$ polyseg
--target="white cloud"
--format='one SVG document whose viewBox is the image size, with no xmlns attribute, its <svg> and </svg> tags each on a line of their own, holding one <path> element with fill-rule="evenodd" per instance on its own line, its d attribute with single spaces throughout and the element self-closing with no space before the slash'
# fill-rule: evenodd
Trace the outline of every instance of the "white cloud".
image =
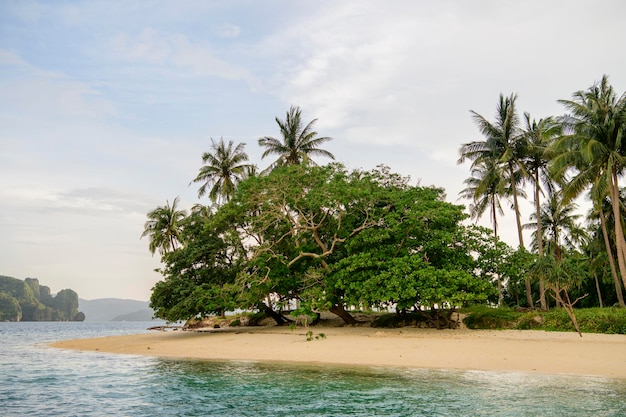
<svg viewBox="0 0 626 417">
<path fill-rule="evenodd" d="M 219 36 L 223 37 L 224 38 L 230 38 L 230 39 L 239 37 L 241 35 L 242 31 L 240 27 L 232 24 L 226 23 L 224 23 L 220 28 L 219 32 Z"/>
<path fill-rule="evenodd" d="M 256 82 L 253 76 L 245 69 L 229 63 L 218 56 L 207 42 L 194 42 L 184 35 L 163 33 L 151 28 L 145 28 L 139 34 L 134 36 L 127 33 L 120 34 L 112 38 L 110 42 L 111 54 L 119 59 L 127 61 L 153 65 L 170 66 L 187 71 L 188 75 L 199 76 L 212 76 L 232 80 L 243 80 L 251 84 Z"/>
</svg>

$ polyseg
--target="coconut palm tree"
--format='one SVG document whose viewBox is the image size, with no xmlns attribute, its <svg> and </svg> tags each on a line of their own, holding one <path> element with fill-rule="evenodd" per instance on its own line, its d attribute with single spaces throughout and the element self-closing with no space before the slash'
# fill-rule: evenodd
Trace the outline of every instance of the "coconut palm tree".
<svg viewBox="0 0 626 417">
<path fill-rule="evenodd" d="M 523 227 L 533 230 L 532 235 L 537 245 L 539 240 L 543 240 L 545 246 L 548 252 L 553 255 L 558 263 L 562 258 L 563 249 L 575 249 L 586 237 L 586 233 L 578 223 L 578 219 L 582 216 L 576 213 L 578 206 L 572 202 L 562 198 L 563 193 L 559 190 L 550 194 L 547 200 L 542 206 L 540 214 L 541 223 L 543 224 L 542 235 L 538 235 L 537 221 L 537 217 L 535 213 L 531 214 L 531 219 L 535 222 L 528 223 Z"/>
<path fill-rule="evenodd" d="M 314 155 L 324 156 L 334 160 L 334 155 L 328 151 L 319 147 L 324 143 L 333 139 L 329 137 L 318 137 L 316 132 L 312 130 L 317 118 L 305 125 L 302 120 L 301 109 L 297 106 L 291 106 L 286 115 L 285 120 L 275 119 L 279 127 L 282 138 L 278 139 L 268 136 L 263 137 L 258 140 L 259 146 L 266 149 L 262 155 L 262 159 L 269 155 L 278 155 L 278 159 L 267 168 L 268 171 L 278 166 L 289 165 L 296 165 L 305 162 L 312 162 L 310 157 Z"/>
<path fill-rule="evenodd" d="M 498 239 L 498 223 L 497 216 L 505 215 L 499 200 L 503 197 L 508 198 L 511 194 L 510 183 L 503 177 L 494 160 L 490 159 L 483 159 L 473 164 L 470 177 L 465 180 L 466 188 L 459 193 L 461 197 L 472 200 L 472 202 L 469 207 L 469 213 L 472 219 L 478 220 L 489 209 L 490 218 L 494 235 L 494 239 Z"/>
<path fill-rule="evenodd" d="M 181 225 L 186 216 L 186 210 L 177 210 L 177 205 L 179 201 L 179 197 L 175 197 L 171 206 L 167 200 L 166 205 L 158 207 L 147 214 L 148 219 L 144 225 L 144 231 L 140 238 L 147 236 L 150 238 L 149 249 L 153 255 L 158 250 L 161 255 L 175 250 L 181 245 Z"/>
<path fill-rule="evenodd" d="M 525 165 L 534 188 L 535 217 L 536 221 L 537 233 L 540 237 L 543 235 L 541 217 L 541 205 L 540 198 L 543 191 L 542 184 L 549 194 L 554 191 L 554 187 L 553 180 L 550 176 L 548 170 L 548 164 L 551 158 L 551 154 L 549 148 L 556 138 L 561 135 L 562 129 L 562 125 L 553 118 L 550 117 L 537 120 L 531 119 L 530 113 L 524 113 L 525 127 L 523 134 L 525 138 L 524 144 L 526 148 L 523 156 Z M 543 278 L 540 278 L 540 306 L 542 310 L 547 310 L 547 305 L 545 294 L 545 283 Z M 540 258 L 543 254 L 543 238 L 537 241 L 537 251 Z"/>
<path fill-rule="evenodd" d="M 202 184 L 198 191 L 198 197 L 201 197 L 207 193 L 207 190 L 210 186 L 209 197 L 214 203 L 220 199 L 227 201 L 231 198 L 235 191 L 237 182 L 247 173 L 251 166 L 244 161 L 248 161 L 248 156 L 244 151 L 245 143 L 239 143 L 236 147 L 231 139 L 227 145 L 221 137 L 217 143 L 211 138 L 211 148 L 212 152 L 205 152 L 202 156 L 203 165 L 200 169 L 197 176 L 192 182 Z"/>
<path fill-rule="evenodd" d="M 460 157 L 457 163 L 462 163 L 469 159 L 473 162 L 472 168 L 482 160 L 491 159 L 500 169 L 501 176 L 509 181 L 517 226 L 519 245 L 523 249 L 524 244 L 520 211 L 518 198 L 522 195 L 519 186 L 528 175 L 523 159 L 525 148 L 524 142 L 525 137 L 519 126 L 520 121 L 516 111 L 516 104 L 517 94 L 511 94 L 508 98 L 500 94 L 496 115 L 496 119 L 493 124 L 475 111 L 471 111 L 474 120 L 485 140 L 470 142 L 462 145 L 460 149 Z M 527 300 L 530 306 L 533 306 L 530 278 L 527 278 L 525 283 Z"/>
<path fill-rule="evenodd" d="M 577 171 L 564 189 L 566 198 L 573 199 L 591 185 L 605 183 L 612 206 L 616 255 L 623 283 L 626 287 L 626 241 L 622 224 L 623 218 L 620 212 L 619 179 L 626 171 L 626 93 L 618 97 L 605 74 L 599 83 L 596 83 L 587 90 L 574 93 L 572 100 L 558 100 L 572 113 L 564 119 L 570 133 L 564 136 L 556 142 L 554 148 L 557 156 L 552 161 L 553 171 L 561 175 L 569 169 L 573 168 Z"/>
</svg>

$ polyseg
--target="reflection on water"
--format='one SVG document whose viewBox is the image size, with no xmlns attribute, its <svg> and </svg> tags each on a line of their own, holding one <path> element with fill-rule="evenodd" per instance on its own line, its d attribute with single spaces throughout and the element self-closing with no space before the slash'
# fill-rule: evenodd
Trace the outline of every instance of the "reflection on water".
<svg viewBox="0 0 626 417">
<path fill-rule="evenodd" d="M 330 416 L 442 416 L 458 415 L 505 416 L 560 416 L 567 415 L 626 416 L 626 381 L 608 379 L 493 372 L 371 368 L 261 364 L 252 362 L 223 362 L 168 360 L 128 355 L 115 355 L 54 349 L 42 343 L 60 339 L 139 332 L 148 327 L 140 324 L 101 323 L 94 327 L 69 324 L 0 323 L 0 372 L 0 409 L 3 416 L 35 415 L 40 416 L 74 415 L 79 416 Z"/>
</svg>

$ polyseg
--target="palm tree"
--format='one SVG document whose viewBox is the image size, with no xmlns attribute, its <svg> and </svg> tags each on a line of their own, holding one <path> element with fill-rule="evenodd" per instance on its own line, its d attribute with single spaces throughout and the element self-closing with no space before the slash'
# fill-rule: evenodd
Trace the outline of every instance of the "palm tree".
<svg viewBox="0 0 626 417">
<path fill-rule="evenodd" d="M 574 198 L 590 185 L 605 183 L 612 205 L 616 254 L 623 283 L 626 287 L 626 242 L 622 225 L 623 218 L 620 212 L 619 179 L 626 169 L 626 93 L 618 97 L 608 81 L 608 77 L 604 75 L 599 83 L 596 83 L 587 90 L 574 93 L 572 100 L 558 100 L 572 113 L 564 120 L 571 133 L 561 138 L 555 145 L 557 155 L 553 161 L 553 170 L 561 174 L 571 167 L 577 171 L 564 190 L 567 198 Z"/>
<path fill-rule="evenodd" d="M 471 170 L 471 176 L 464 181 L 467 187 L 459 193 L 461 197 L 472 200 L 469 209 L 471 218 L 478 220 L 489 208 L 491 222 L 495 240 L 498 240 L 498 224 L 497 215 L 504 215 L 500 200 L 501 197 L 509 198 L 511 194 L 510 184 L 501 174 L 496 163 L 493 159 L 482 159 L 476 161 Z"/>
<path fill-rule="evenodd" d="M 542 194 L 542 183 L 546 190 L 550 193 L 554 191 L 553 179 L 549 176 L 548 166 L 551 156 L 549 149 L 550 144 L 554 141 L 556 137 L 561 135 L 562 129 L 562 125 L 554 119 L 550 117 L 541 119 L 537 121 L 531 118 L 529 113 L 524 113 L 525 127 L 524 132 L 526 149 L 524 153 L 524 162 L 534 187 L 535 216 L 538 237 L 543 235 L 542 227 L 540 195 Z M 543 278 L 540 278 L 540 306 L 542 310 L 547 310 L 547 305 L 545 294 L 545 283 Z M 537 240 L 537 251 L 540 258 L 543 254 L 543 239 Z"/>
<path fill-rule="evenodd" d="M 192 182 L 202 184 L 198 191 L 198 197 L 202 197 L 210 186 L 209 197 L 214 203 L 220 199 L 228 201 L 235 192 L 237 183 L 247 173 L 251 166 L 243 162 L 248 161 L 248 156 L 244 151 L 245 143 L 239 143 L 236 147 L 231 139 L 227 145 L 221 137 L 220 141 L 216 142 L 211 138 L 211 148 L 212 152 L 205 152 L 202 156 L 203 166 L 201 167 L 197 176 Z"/>
<path fill-rule="evenodd" d="M 153 255 L 158 250 L 161 255 L 176 250 L 181 243 L 181 224 L 186 216 L 186 211 L 176 209 L 180 198 L 176 197 L 171 206 L 167 200 L 166 205 L 158 207 L 147 214 L 148 220 L 144 225 L 144 231 L 140 237 L 150 236 L 149 250 Z"/>
<path fill-rule="evenodd" d="M 335 160 L 334 155 L 328 151 L 320 149 L 320 145 L 333 139 L 329 137 L 317 137 L 317 132 L 313 131 L 313 126 L 317 120 L 316 118 L 304 126 L 301 116 L 301 109 L 297 106 L 291 106 L 286 115 L 285 120 L 275 119 L 280 129 L 282 140 L 267 136 L 263 137 L 258 140 L 259 146 L 266 149 L 262 155 L 262 159 L 271 154 L 278 155 L 278 159 L 267 168 L 267 171 L 279 166 L 288 165 L 296 165 L 305 162 L 312 162 L 309 156 L 316 155 L 324 156 Z"/>
<path fill-rule="evenodd" d="M 557 262 L 562 261 L 563 248 L 574 249 L 586 238 L 586 232 L 578 225 L 578 219 L 582 216 L 575 213 L 578 207 L 572 202 L 562 198 L 563 195 L 561 191 L 554 191 L 542 206 L 539 218 L 543 224 L 542 235 L 538 234 L 537 222 L 538 218 L 534 212 L 531 216 L 531 220 L 536 220 L 525 225 L 525 228 L 534 230 L 532 235 L 537 245 L 541 239 L 546 246 L 547 251 L 552 254 Z"/>
<path fill-rule="evenodd" d="M 462 163 L 468 159 L 473 161 L 472 168 L 482 160 L 490 159 L 498 165 L 502 177 L 508 180 L 511 191 L 517 226 L 519 246 L 524 247 L 522 227 L 518 198 L 521 194 L 518 186 L 528 174 L 523 162 L 524 149 L 524 136 L 519 127 L 519 118 L 516 111 L 515 103 L 517 98 L 516 93 L 506 98 L 500 93 L 495 123 L 490 122 L 475 111 L 471 111 L 473 118 L 485 140 L 463 144 L 460 149 L 460 157 L 457 163 Z M 530 306 L 533 306 L 530 278 L 528 277 L 525 284 L 527 300 Z"/>
</svg>

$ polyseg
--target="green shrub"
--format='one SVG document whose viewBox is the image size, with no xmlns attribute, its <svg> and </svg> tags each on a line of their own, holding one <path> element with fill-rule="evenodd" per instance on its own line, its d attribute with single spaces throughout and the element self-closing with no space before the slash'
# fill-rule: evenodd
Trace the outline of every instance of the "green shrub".
<svg viewBox="0 0 626 417">
<path fill-rule="evenodd" d="M 515 328 L 517 324 L 517 321 L 522 314 L 510 308 L 506 308 L 502 307 L 498 308 L 494 308 L 486 306 L 473 306 L 463 311 L 468 315 L 463 320 L 464 324 L 471 329 L 504 329 Z"/>
<path fill-rule="evenodd" d="M 249 326 L 255 326 L 259 325 L 260 322 L 267 317 L 266 313 L 264 312 L 258 312 L 249 316 Z"/>
<path fill-rule="evenodd" d="M 516 328 L 522 330 L 526 330 L 539 329 L 544 325 L 545 321 L 544 315 L 539 312 L 529 312 L 522 315 L 518 318 Z"/>
<path fill-rule="evenodd" d="M 564 309 L 559 308 L 544 312 L 540 311 L 518 312 L 509 308 L 492 308 L 485 306 L 474 306 L 464 311 L 467 315 L 463 321 L 469 329 L 507 329 L 557 331 L 571 332 L 575 330 L 570 318 Z M 589 333 L 626 334 L 626 309 L 615 307 L 607 308 L 593 308 L 575 309 L 576 318 L 582 332 Z"/>
<path fill-rule="evenodd" d="M 582 332 L 593 333 L 620 334 L 626 334 L 626 309 L 614 307 L 608 308 L 591 308 L 574 310 L 576 317 Z M 570 321 L 567 328 L 574 329 Z M 547 314 L 554 314 L 559 310 L 556 310 Z"/>
</svg>

